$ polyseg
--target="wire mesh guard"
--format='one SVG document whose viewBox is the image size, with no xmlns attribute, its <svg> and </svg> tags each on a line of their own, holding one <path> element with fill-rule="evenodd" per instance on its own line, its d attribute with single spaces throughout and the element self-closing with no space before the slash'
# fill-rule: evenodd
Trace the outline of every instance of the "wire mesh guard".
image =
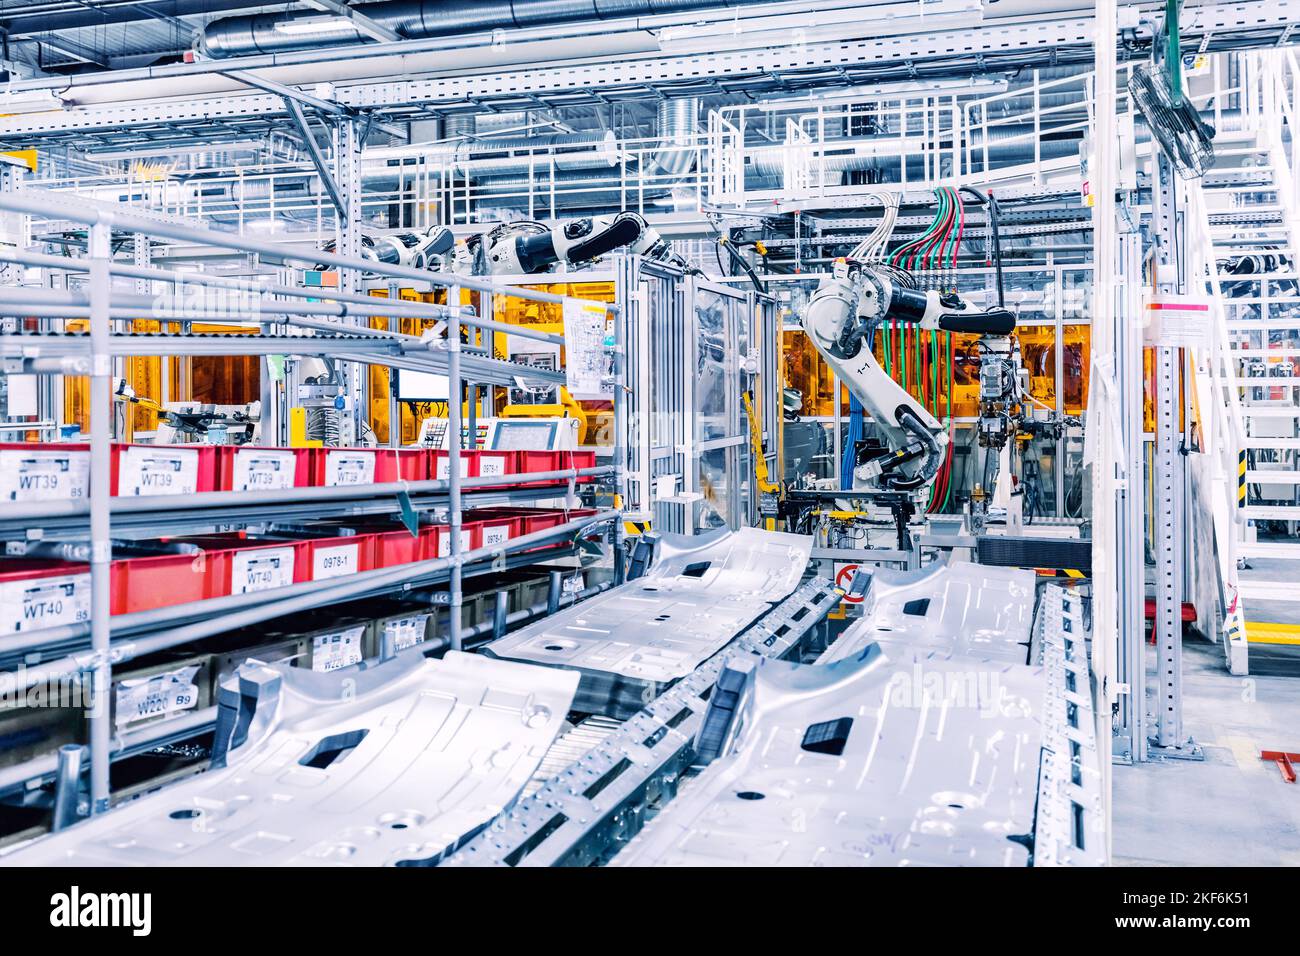
<svg viewBox="0 0 1300 956">
<path fill-rule="evenodd" d="M 1147 123 L 1165 155 L 1174 165 L 1182 177 L 1187 179 L 1201 177 L 1213 162 L 1214 154 L 1212 140 L 1216 131 L 1204 121 L 1188 97 L 1184 94 L 1179 105 L 1175 106 L 1166 83 L 1157 82 L 1146 69 L 1139 67 L 1133 70 L 1128 86 L 1131 97 Z"/>
</svg>

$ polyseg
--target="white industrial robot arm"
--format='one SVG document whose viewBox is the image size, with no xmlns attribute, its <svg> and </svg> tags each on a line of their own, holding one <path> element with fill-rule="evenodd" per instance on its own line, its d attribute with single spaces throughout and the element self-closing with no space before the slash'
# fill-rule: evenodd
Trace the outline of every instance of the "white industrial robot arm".
<svg viewBox="0 0 1300 956">
<path fill-rule="evenodd" d="M 884 321 L 893 320 L 913 324 L 922 329 L 1007 335 L 1015 328 L 1015 317 L 1005 309 L 975 310 L 955 295 L 908 288 L 886 270 L 842 258 L 835 263 L 832 275 L 823 279 L 805 310 L 804 327 L 812 342 L 839 379 L 861 401 L 887 439 L 887 449 L 854 467 L 855 485 L 886 490 L 914 490 L 926 486 L 937 474 L 948 438 L 945 427 L 880 368 L 867 344 L 871 332 Z"/>
<path fill-rule="evenodd" d="M 530 222 L 512 223 L 498 228 L 484 238 L 486 269 L 489 274 L 528 274 L 541 272 L 560 261 L 575 265 L 590 262 L 620 248 L 655 260 L 668 262 L 681 268 L 689 268 L 642 216 L 631 211 L 617 214 L 570 220 L 552 227 Z"/>
</svg>

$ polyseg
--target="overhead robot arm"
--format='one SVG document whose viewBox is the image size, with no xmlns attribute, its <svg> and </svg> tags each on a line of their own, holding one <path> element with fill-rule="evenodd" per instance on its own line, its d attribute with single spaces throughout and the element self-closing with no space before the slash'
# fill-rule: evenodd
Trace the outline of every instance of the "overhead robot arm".
<svg viewBox="0 0 1300 956">
<path fill-rule="evenodd" d="M 944 447 L 948 441 L 947 429 L 880 368 L 868 344 L 875 329 L 888 319 L 912 324 L 921 329 L 1005 336 L 1015 330 L 1015 317 L 1004 308 L 976 310 L 954 293 L 925 292 L 909 287 L 907 273 L 840 258 L 835 264 L 832 275 L 823 279 L 805 310 L 804 327 L 812 342 L 837 376 L 862 403 L 886 437 L 887 447 L 859 462 L 854 470 L 855 487 L 903 492 L 923 488 L 933 480 L 942 463 Z"/>
<path fill-rule="evenodd" d="M 571 220 L 551 227 L 535 222 L 502 223 L 480 240 L 484 255 L 483 271 L 493 275 L 538 273 L 561 261 L 576 265 L 590 262 L 621 248 L 626 251 L 692 271 L 688 265 L 643 217 L 633 212 Z"/>
</svg>

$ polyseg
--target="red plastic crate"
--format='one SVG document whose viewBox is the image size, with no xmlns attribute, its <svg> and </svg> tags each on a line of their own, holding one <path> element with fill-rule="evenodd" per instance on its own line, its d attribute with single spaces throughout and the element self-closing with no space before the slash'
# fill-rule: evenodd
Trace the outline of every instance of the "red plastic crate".
<svg viewBox="0 0 1300 956">
<path fill-rule="evenodd" d="M 427 448 L 400 448 L 387 450 L 392 454 L 383 456 L 377 461 L 377 482 L 412 481 L 429 480 L 431 465 Z"/>
<path fill-rule="evenodd" d="M 461 527 L 461 552 L 472 550 L 482 547 L 482 523 L 477 521 L 463 521 Z M 451 530 L 450 525 L 432 525 L 436 533 L 433 539 L 434 545 L 434 551 L 431 557 L 445 557 L 451 555 Z"/>
<path fill-rule="evenodd" d="M 558 453 L 560 460 L 559 468 L 564 469 L 577 469 L 592 468 L 596 466 L 596 452 L 591 450 L 563 450 Z M 579 483 L 590 483 L 596 480 L 595 476 L 580 476 L 575 480 Z"/>
<path fill-rule="evenodd" d="M 545 472 L 560 470 L 560 458 L 561 452 L 542 450 L 522 450 L 517 452 L 518 471 L 521 475 Z M 549 484 L 545 481 L 520 482 L 520 487 L 534 487 Z"/>
<path fill-rule="evenodd" d="M 181 538 L 174 540 L 197 544 L 204 552 L 190 559 L 201 569 L 208 580 L 209 596 L 222 596 L 272 588 L 310 580 L 310 541 L 279 539 L 248 539 L 238 535 L 213 535 Z M 168 604 L 181 603 L 169 598 Z"/>
<path fill-rule="evenodd" d="M 450 476 L 449 452 L 442 450 L 434 450 L 430 464 L 431 471 L 430 477 L 435 480 L 445 480 Z M 478 477 L 480 473 L 480 452 L 464 450 L 460 452 L 461 458 L 461 477 Z"/>
<path fill-rule="evenodd" d="M 114 443 L 111 447 L 111 494 L 124 496 L 199 493 L 216 490 L 217 446 L 197 445 L 153 445 Z M 33 443 L 0 443 L 0 501 L 82 498 L 89 494 L 89 443 L 39 445 Z"/>
<path fill-rule="evenodd" d="M 395 530 L 373 532 L 373 568 L 393 567 L 432 558 L 435 545 L 434 537 L 435 525 L 421 526 L 418 535 L 413 535 L 403 527 Z"/>
<path fill-rule="evenodd" d="M 503 544 L 523 535 L 524 520 L 520 516 L 505 514 L 494 516 L 481 514 L 477 511 L 472 511 L 467 514 L 468 519 L 478 524 L 480 531 L 480 546 L 485 547 Z"/>
<path fill-rule="evenodd" d="M 361 533 L 353 535 L 311 539 L 306 542 L 308 555 L 309 579 L 315 581 L 344 576 L 373 569 L 376 544 L 374 534 Z"/>
<path fill-rule="evenodd" d="M 296 448 L 246 446 L 221 446 L 217 448 L 216 485 L 218 490 L 233 491 L 272 490 L 309 486 L 311 477 L 310 448 Z"/>
<path fill-rule="evenodd" d="M 111 578 L 111 613 L 122 614 L 143 611 L 221 596 L 228 594 L 211 573 L 209 555 L 205 552 L 195 555 L 161 555 L 118 559 L 113 562 Z"/>
<path fill-rule="evenodd" d="M 489 450 L 482 450 L 475 453 L 478 463 L 478 467 L 475 475 L 483 477 L 496 477 L 516 474 L 520 472 L 519 459 L 519 452 L 515 451 Z"/>
</svg>

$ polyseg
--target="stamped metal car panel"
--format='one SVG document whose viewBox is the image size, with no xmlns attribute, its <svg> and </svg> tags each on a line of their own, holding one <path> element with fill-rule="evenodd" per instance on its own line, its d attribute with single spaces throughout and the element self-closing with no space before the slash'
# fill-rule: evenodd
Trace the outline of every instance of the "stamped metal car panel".
<svg viewBox="0 0 1300 956">
<path fill-rule="evenodd" d="M 319 673 L 277 665 L 245 664 L 223 688 L 213 770 L 36 842 L 7 857 L 5 863 L 25 865 L 413 865 L 433 862 L 483 827 L 518 798 L 563 725 L 578 682 L 576 674 L 449 651 L 443 660 L 399 658 L 360 672 Z"/>
<path fill-rule="evenodd" d="M 859 576 L 866 579 L 862 616 L 821 656 L 820 664 L 856 656 L 868 643 L 877 642 L 891 659 L 926 657 L 961 657 L 1024 664 L 1028 659 L 1034 613 L 1036 579 L 1033 571 L 957 562 L 947 566 L 935 565 L 916 571 L 872 570 Z"/>
<path fill-rule="evenodd" d="M 1041 667 L 960 660 L 890 661 L 873 645 L 855 657 L 815 667 L 755 657 L 733 665 L 746 689 L 736 713 L 740 726 L 729 749 L 702 771 L 614 860 L 614 865 L 961 865 L 1016 866 L 1028 863 L 1040 761 L 1043 678 Z"/>
<path fill-rule="evenodd" d="M 811 554 L 810 537 L 746 528 L 693 537 L 663 535 L 659 559 L 646 575 L 493 642 L 484 649 L 490 656 L 575 669 L 584 675 L 576 708 L 617 717 L 628 717 L 658 695 L 670 683 L 687 675 L 798 587 Z"/>
</svg>

